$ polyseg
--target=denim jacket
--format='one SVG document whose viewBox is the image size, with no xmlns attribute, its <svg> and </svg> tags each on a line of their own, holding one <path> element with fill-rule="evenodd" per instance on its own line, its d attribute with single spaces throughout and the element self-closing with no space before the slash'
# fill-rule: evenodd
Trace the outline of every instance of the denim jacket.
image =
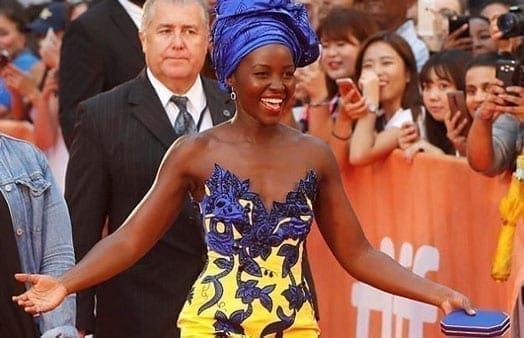
<svg viewBox="0 0 524 338">
<path fill-rule="evenodd" d="M 31 144 L 0 134 L 0 190 L 8 205 L 10 211 L 20 259 L 21 268 L 24 273 L 43 274 L 59 276 L 72 267 L 75 262 L 69 213 L 64 199 L 55 183 L 44 155 Z M 67 297 L 61 305 L 53 311 L 43 314 L 35 319 L 42 336 L 46 338 L 56 337 L 67 338 L 79 337 L 75 326 L 76 309 L 75 294 Z"/>
<path fill-rule="evenodd" d="M 499 174 L 507 170 L 513 171 L 515 168 L 516 160 L 517 156 L 521 154 L 523 150 L 524 130 L 524 125 L 520 123 L 519 119 L 509 114 L 502 114 L 493 122 L 492 130 L 493 158 L 490 167 L 482 173 L 491 176 Z"/>
</svg>

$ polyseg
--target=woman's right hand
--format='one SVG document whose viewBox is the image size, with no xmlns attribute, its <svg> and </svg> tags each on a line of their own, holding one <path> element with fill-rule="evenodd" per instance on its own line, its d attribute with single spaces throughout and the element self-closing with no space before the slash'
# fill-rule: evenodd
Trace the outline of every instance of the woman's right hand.
<svg viewBox="0 0 524 338">
<path fill-rule="evenodd" d="M 356 120 L 368 114 L 369 112 L 367 102 L 365 98 L 361 97 L 358 101 L 352 102 L 352 99 L 356 93 L 356 89 L 353 89 L 340 98 L 339 105 L 339 117 L 346 118 L 350 120 Z"/>
<path fill-rule="evenodd" d="M 15 278 L 20 282 L 32 284 L 32 287 L 27 291 L 17 296 L 13 296 L 12 300 L 25 309 L 23 310 L 34 315 L 38 315 L 41 313 L 50 311 L 60 305 L 68 293 L 66 287 L 56 278 L 48 275 L 28 274 L 15 274 Z"/>
<path fill-rule="evenodd" d="M 459 36 L 465 31 L 469 30 L 469 24 L 465 24 L 458 29 L 450 33 L 445 39 L 443 43 L 442 50 L 453 49 L 461 49 L 467 51 L 472 51 L 473 47 L 473 41 L 471 37 L 464 37 L 460 38 Z"/>
<path fill-rule="evenodd" d="M 303 96 L 307 97 L 311 102 L 319 102 L 327 98 L 329 94 L 327 89 L 326 76 L 320 65 L 318 61 L 314 63 L 302 68 L 297 69 L 295 72 L 295 77 L 297 81 L 297 85 L 300 91 L 304 92 Z M 304 101 L 305 97 L 297 97 L 303 101 Z"/>
</svg>

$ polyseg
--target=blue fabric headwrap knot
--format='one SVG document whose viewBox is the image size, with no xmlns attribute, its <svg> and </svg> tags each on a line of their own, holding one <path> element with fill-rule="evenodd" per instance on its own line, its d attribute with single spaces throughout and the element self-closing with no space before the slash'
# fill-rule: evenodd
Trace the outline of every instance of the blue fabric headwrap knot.
<svg viewBox="0 0 524 338">
<path fill-rule="evenodd" d="M 309 22 L 305 6 L 288 0 L 219 0 L 216 7 L 217 17 L 212 30 L 212 60 L 217 73 L 218 79 L 223 89 L 229 89 L 226 80 L 236 69 L 241 60 L 252 51 L 260 47 L 270 44 L 282 44 L 289 48 L 294 58 L 294 62 L 297 67 L 302 67 L 315 61 L 319 55 L 318 40 Z"/>
</svg>

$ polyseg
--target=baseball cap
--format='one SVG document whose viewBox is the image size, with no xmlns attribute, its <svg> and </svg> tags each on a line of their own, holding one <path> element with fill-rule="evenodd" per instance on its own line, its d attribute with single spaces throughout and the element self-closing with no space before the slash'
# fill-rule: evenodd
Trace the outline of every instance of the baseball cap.
<svg viewBox="0 0 524 338">
<path fill-rule="evenodd" d="M 52 2 L 47 6 L 42 9 L 38 17 L 29 24 L 28 27 L 29 29 L 39 35 L 43 35 L 47 33 L 48 29 L 51 28 L 55 31 L 61 31 L 65 30 L 66 22 L 66 17 L 64 5 L 62 2 Z"/>
</svg>

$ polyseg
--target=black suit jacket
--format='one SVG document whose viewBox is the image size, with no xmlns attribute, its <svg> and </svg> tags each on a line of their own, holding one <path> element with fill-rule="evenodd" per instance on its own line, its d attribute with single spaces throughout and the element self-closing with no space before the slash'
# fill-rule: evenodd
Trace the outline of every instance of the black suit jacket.
<svg viewBox="0 0 524 338">
<path fill-rule="evenodd" d="M 146 75 L 143 71 L 137 78 L 79 104 L 78 122 L 75 128 L 66 180 L 66 196 L 72 219 L 74 244 L 77 259 L 81 259 L 94 244 L 101 239 L 101 233 L 107 217 L 110 232 L 114 232 L 121 224 L 150 188 L 153 182 L 161 161 L 168 148 L 177 137 L 164 109 Z M 197 206 L 187 201 L 178 219 L 153 249 L 134 266 L 97 287 L 96 325 L 93 317 L 94 289 L 78 293 L 77 327 L 96 331 L 96 338 L 163 338 L 178 337 L 177 317 L 193 283 L 203 267 L 206 257 L 201 223 Z M 226 93 L 220 90 L 216 81 L 203 78 L 204 89 L 214 125 L 233 117 L 234 104 Z"/>
<path fill-rule="evenodd" d="M 65 144 L 70 148 L 77 106 L 80 102 L 97 94 L 108 90 L 137 76 L 145 64 L 144 58 L 138 34 L 138 29 L 130 17 L 117 0 L 102 0 L 70 24 L 63 38 L 61 50 L 61 60 L 59 72 L 59 117 Z"/>
</svg>

